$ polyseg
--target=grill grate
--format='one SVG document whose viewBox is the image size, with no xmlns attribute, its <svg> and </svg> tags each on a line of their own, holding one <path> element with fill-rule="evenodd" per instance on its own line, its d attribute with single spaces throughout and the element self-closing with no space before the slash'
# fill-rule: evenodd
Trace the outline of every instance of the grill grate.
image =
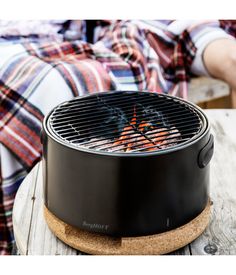
<svg viewBox="0 0 236 275">
<path fill-rule="evenodd" d="M 70 101 L 60 105 L 54 109 L 48 119 L 48 125 L 54 135 L 63 141 L 77 148 L 81 148 L 95 151 L 118 152 L 120 153 L 125 152 L 139 153 L 143 152 L 164 150 L 167 148 L 179 146 L 194 139 L 202 131 L 204 124 L 204 119 L 201 113 L 198 109 L 184 101 L 173 97 L 147 92 L 120 92 L 101 93 L 82 97 L 78 97 Z"/>
</svg>

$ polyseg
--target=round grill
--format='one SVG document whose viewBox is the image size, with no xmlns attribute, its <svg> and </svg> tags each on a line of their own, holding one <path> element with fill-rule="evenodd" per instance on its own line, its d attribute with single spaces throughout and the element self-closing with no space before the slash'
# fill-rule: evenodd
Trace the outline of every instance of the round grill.
<svg viewBox="0 0 236 275">
<path fill-rule="evenodd" d="M 58 139 L 63 143 L 78 149 L 95 152 L 101 152 L 125 154 L 132 153 L 138 154 L 150 152 L 157 152 L 182 146 L 193 141 L 203 133 L 207 126 L 205 118 L 199 108 L 185 101 L 178 98 L 161 94 L 146 92 L 135 92 L 119 91 L 117 92 L 106 92 L 75 98 L 56 107 L 49 116 L 47 122 L 47 126 L 52 136 Z"/>
</svg>

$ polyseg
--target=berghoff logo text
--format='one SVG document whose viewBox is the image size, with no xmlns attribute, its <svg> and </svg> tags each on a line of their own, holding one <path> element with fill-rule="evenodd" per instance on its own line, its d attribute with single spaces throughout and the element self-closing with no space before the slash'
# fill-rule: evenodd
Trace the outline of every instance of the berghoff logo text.
<svg viewBox="0 0 236 275">
<path fill-rule="evenodd" d="M 98 224 L 94 223 L 93 224 L 89 223 L 85 222 L 87 221 L 83 221 L 82 225 L 88 228 L 92 229 L 107 230 L 109 226 L 109 225 Z"/>
</svg>

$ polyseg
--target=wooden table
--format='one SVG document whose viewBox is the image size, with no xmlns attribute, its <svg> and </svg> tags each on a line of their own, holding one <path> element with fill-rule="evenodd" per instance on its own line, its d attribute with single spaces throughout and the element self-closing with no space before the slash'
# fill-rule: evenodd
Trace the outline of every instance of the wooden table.
<svg viewBox="0 0 236 275">
<path fill-rule="evenodd" d="M 225 110 L 221 109 L 219 110 L 206 110 L 206 113 L 211 122 L 212 128 L 212 132 L 215 138 L 215 152 L 211 164 L 210 195 L 213 202 L 212 211 L 210 222 L 208 227 L 202 235 L 192 243 L 181 249 L 170 254 L 186 255 L 219 254 L 223 255 L 236 254 L 236 110 L 229 109 Z M 43 213 L 42 182 L 42 170 L 41 163 L 38 163 L 25 179 L 21 185 L 16 195 L 13 213 L 13 219 L 14 233 L 16 241 L 20 254 L 27 255 L 77 255 L 82 253 L 64 244 L 52 234 L 44 220 Z"/>
</svg>

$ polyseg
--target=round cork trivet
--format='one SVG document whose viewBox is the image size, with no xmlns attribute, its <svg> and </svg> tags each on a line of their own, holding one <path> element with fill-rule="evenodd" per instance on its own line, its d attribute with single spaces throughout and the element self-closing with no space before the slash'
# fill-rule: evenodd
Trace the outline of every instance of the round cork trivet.
<svg viewBox="0 0 236 275">
<path fill-rule="evenodd" d="M 210 214 L 210 201 L 203 211 L 195 218 L 186 224 L 173 230 L 158 234 L 138 237 L 124 237 L 122 238 L 112 237 L 96 233 L 93 233 L 78 229 L 65 223 L 59 219 L 44 206 L 44 215 L 47 223 L 52 232 L 61 240 L 70 246 L 76 249 L 86 253 L 100 255 L 156 255 L 165 254 L 176 250 L 188 244 L 198 237 L 205 229 L 209 222 Z"/>
</svg>

